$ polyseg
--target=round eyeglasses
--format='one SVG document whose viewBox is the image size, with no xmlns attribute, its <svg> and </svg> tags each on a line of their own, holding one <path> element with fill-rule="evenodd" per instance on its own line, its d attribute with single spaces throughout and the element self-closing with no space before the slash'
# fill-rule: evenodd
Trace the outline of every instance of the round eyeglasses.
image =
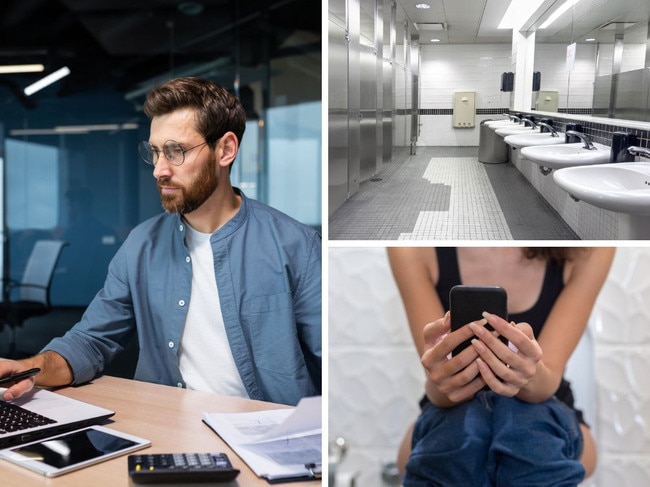
<svg viewBox="0 0 650 487">
<path fill-rule="evenodd" d="M 163 146 L 162 150 L 152 146 L 149 142 L 145 141 L 140 142 L 138 146 L 138 151 L 142 159 L 148 164 L 155 166 L 159 159 L 160 153 L 162 152 L 169 163 L 176 166 L 179 166 L 183 164 L 185 157 L 185 153 L 208 143 L 206 142 L 196 145 L 187 149 L 183 149 L 179 143 L 172 140 L 167 140 Z"/>
</svg>

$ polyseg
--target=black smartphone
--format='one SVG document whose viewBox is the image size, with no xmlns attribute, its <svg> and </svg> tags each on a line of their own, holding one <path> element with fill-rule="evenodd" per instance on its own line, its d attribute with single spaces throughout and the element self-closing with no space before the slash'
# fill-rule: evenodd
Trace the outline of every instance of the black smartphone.
<svg viewBox="0 0 650 487">
<path fill-rule="evenodd" d="M 0 385 L 6 384 L 19 381 L 26 378 L 33 376 L 39 373 L 41 369 L 39 368 L 33 368 L 25 371 L 14 374 L 1 378 L 0 379 Z"/>
<path fill-rule="evenodd" d="M 506 290 L 498 286 L 478 286 L 458 285 L 451 288 L 449 296 L 451 326 L 451 330 L 454 331 L 471 322 L 483 319 L 482 312 L 488 312 L 499 316 L 507 320 L 508 318 L 507 305 L 507 295 Z M 459 353 L 471 344 L 471 339 L 468 339 L 453 350 L 452 355 L 455 355 Z M 493 328 L 488 324 L 486 328 L 493 331 Z M 507 344 L 505 337 L 501 337 L 502 341 Z"/>
</svg>

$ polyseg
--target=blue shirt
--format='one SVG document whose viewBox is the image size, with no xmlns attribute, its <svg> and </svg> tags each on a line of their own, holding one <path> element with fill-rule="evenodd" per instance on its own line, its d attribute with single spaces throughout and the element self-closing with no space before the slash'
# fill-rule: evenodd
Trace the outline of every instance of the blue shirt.
<svg viewBox="0 0 650 487">
<path fill-rule="evenodd" d="M 301 397 L 321 394 L 321 239 L 318 232 L 259 202 L 246 198 L 240 190 L 234 189 L 241 197 L 241 207 L 235 216 L 211 236 L 215 272 L 223 318 L 229 343 L 238 370 L 250 398 L 294 405 Z M 73 384 L 85 383 L 101 373 L 106 363 L 123 349 L 137 329 L 140 351 L 134 379 L 182 387 L 186 386 L 178 366 L 178 349 L 185 322 L 191 291 L 192 265 L 185 242 L 186 223 L 176 214 L 165 213 L 145 221 L 134 229 L 111 261 L 104 286 L 89 305 L 80 322 L 64 335 L 51 341 L 44 349 L 57 352 L 67 360 L 73 372 Z"/>
</svg>

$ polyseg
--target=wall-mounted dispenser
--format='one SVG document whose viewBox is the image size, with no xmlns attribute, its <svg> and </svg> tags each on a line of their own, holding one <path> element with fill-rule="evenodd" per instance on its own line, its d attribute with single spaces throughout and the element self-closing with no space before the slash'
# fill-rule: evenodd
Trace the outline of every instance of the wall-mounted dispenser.
<svg viewBox="0 0 650 487">
<path fill-rule="evenodd" d="M 635 160 L 635 156 L 629 153 L 627 149 L 631 146 L 638 145 L 639 141 L 638 136 L 625 132 L 619 131 L 613 133 L 610 158 L 610 163 L 619 162 L 632 162 Z"/>
<path fill-rule="evenodd" d="M 533 71 L 532 90 L 533 92 L 537 92 L 540 91 L 541 83 L 541 72 L 537 71 L 535 71 L 534 73 Z"/>
<path fill-rule="evenodd" d="M 514 73 L 512 72 L 504 72 L 501 76 L 501 91 L 506 92 L 512 92 L 514 89 Z"/>
<path fill-rule="evenodd" d="M 475 104 L 475 92 L 455 92 L 453 99 L 453 119 L 452 123 L 454 128 L 471 128 L 475 126 L 475 117 L 476 113 Z"/>
<path fill-rule="evenodd" d="M 559 92 L 551 90 L 551 91 L 546 90 L 544 91 L 538 91 L 535 104 L 535 108 L 537 111 L 554 112 L 558 112 L 559 102 Z"/>
</svg>

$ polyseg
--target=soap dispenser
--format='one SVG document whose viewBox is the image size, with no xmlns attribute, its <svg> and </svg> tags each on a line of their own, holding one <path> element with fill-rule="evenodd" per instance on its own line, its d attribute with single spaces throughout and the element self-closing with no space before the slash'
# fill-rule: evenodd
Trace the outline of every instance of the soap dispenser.
<svg viewBox="0 0 650 487">
<path fill-rule="evenodd" d="M 638 137 L 636 135 L 626 132 L 620 131 L 618 132 L 614 132 L 612 136 L 612 140 L 610 158 L 610 163 L 619 162 L 632 162 L 635 160 L 635 156 L 629 153 L 627 149 L 631 146 L 639 145 Z"/>
</svg>

